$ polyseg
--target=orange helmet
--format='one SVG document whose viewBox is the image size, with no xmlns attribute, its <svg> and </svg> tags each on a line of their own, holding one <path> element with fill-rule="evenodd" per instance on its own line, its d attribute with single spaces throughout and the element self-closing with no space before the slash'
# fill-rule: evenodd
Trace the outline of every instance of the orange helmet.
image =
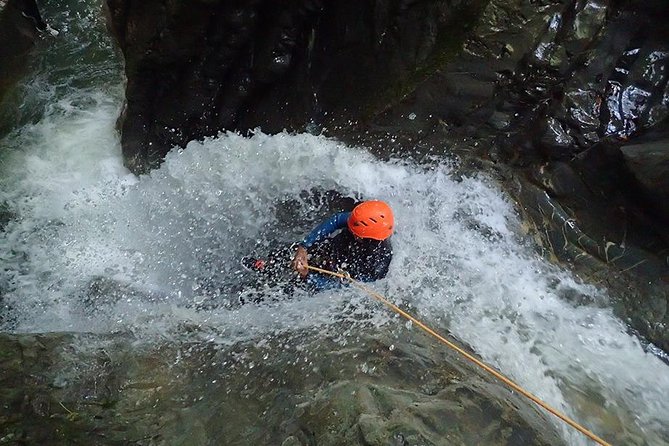
<svg viewBox="0 0 669 446">
<path fill-rule="evenodd" d="M 348 220 L 348 227 L 353 234 L 362 238 L 368 238 L 378 240 L 384 240 L 391 236 L 393 232 L 394 222 L 394 217 L 391 209 L 388 204 L 382 201 L 366 201 L 356 206 L 353 210 Z"/>
</svg>

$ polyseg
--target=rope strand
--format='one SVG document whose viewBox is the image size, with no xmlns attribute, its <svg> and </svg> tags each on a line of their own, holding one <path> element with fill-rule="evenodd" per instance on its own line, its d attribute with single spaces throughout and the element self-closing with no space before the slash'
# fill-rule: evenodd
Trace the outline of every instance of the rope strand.
<svg viewBox="0 0 669 446">
<path fill-rule="evenodd" d="M 513 381 L 450 341 L 416 318 L 388 300 L 382 295 L 352 278 L 347 274 L 335 272 L 309 265 L 305 266 L 311 270 L 320 273 L 340 278 L 348 281 L 388 307 L 396 313 L 407 319 L 427 333 L 435 338 L 439 341 L 460 354 L 475 365 L 489 373 L 512 389 L 529 399 L 545 410 L 569 425 L 600 445 L 605 446 L 613 446 L 608 443 L 572 419 L 560 412 L 517 384 Z"/>
</svg>

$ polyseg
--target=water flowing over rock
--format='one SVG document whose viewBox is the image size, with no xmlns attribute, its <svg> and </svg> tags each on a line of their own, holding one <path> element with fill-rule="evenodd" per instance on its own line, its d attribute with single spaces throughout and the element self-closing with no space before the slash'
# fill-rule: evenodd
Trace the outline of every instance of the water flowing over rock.
<svg viewBox="0 0 669 446">
<path fill-rule="evenodd" d="M 650 341 L 669 351 L 667 296 L 667 41 L 665 0 L 411 0 L 341 1 L 198 0 L 194 1 L 52 0 L 39 4 L 62 32 L 58 39 L 37 41 L 31 70 L 15 95 L 24 115 L 3 142 L 0 182 L 0 355 L 0 444 L 267 444 L 296 445 L 585 444 L 587 440 L 385 310 L 352 287 L 308 295 L 262 284 L 238 263 L 251 249 L 264 253 L 275 243 L 291 243 L 345 202 L 372 196 L 388 197 L 401 220 L 391 274 L 372 286 L 613 444 L 647 445 L 669 443 L 666 356 Z M 119 122 L 126 165 L 139 174 L 165 164 L 140 178 L 123 168 L 115 125 L 122 100 L 122 66 L 102 18 L 102 3 L 125 60 L 126 105 Z M 242 135 L 258 126 L 270 133 L 286 128 L 300 133 Z M 584 281 L 546 260 L 571 266 Z M 239 305 L 258 296 L 267 300 L 256 305 Z M 240 130 L 196 141 L 225 129 Z"/>
<path fill-rule="evenodd" d="M 610 0 L 460 2 L 456 1 L 298 2 L 287 4 L 272 2 L 151 2 L 138 5 L 120 0 L 108 0 L 111 22 L 125 57 L 128 80 L 126 109 L 121 120 L 126 165 L 138 173 L 157 164 L 167 150 L 186 141 L 226 129 L 246 130 L 261 126 L 265 131 L 313 129 L 372 147 L 382 157 L 394 152 L 421 159 L 445 152 L 459 156 L 467 169 L 497 171 L 520 203 L 548 256 L 571 264 L 594 281 L 626 293 L 631 282 L 641 290 L 637 299 L 624 298 L 618 309 L 646 337 L 669 351 L 669 315 L 665 310 L 669 298 L 668 227 L 669 201 L 665 199 L 667 153 L 659 142 L 641 147 L 633 141 L 651 129 L 666 129 L 669 110 L 669 33 L 664 25 L 669 13 L 664 0 L 622 2 Z M 636 301 L 644 301 L 650 309 L 639 316 Z"/>
</svg>

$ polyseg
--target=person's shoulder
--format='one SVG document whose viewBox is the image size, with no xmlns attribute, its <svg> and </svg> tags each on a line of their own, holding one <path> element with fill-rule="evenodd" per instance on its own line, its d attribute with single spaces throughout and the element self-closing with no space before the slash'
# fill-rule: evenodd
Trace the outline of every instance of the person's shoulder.
<svg viewBox="0 0 669 446">
<path fill-rule="evenodd" d="M 391 238 L 393 237 L 388 237 L 388 238 L 382 241 L 381 246 L 386 249 L 390 251 L 392 251 L 392 245 Z"/>
<path fill-rule="evenodd" d="M 341 226 L 347 224 L 349 218 L 352 212 L 348 212 L 344 211 L 343 212 L 339 212 L 331 216 L 330 219 L 335 221 Z"/>
</svg>

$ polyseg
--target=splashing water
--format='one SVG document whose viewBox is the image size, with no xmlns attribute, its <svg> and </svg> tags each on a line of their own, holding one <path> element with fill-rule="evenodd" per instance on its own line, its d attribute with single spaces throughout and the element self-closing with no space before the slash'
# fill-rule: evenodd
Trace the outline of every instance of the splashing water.
<svg viewBox="0 0 669 446">
<path fill-rule="evenodd" d="M 3 141 L 0 201 L 5 207 L 4 231 L 0 235 L 0 289 L 3 307 L 2 330 L 16 332 L 78 331 L 83 332 L 133 332 L 139 339 L 196 337 L 228 344 L 260 335 L 334 323 L 348 301 L 373 309 L 373 325 L 396 323 L 353 289 L 324 292 L 258 306 L 230 307 L 244 287 L 238 259 L 251 251 L 300 239 L 329 209 L 313 199 L 314 191 L 334 190 L 347 197 L 379 198 L 388 201 L 396 212 L 397 232 L 393 239 L 395 255 L 387 278 L 373 285 L 396 302 L 409 306 L 432 326 L 469 344 L 479 355 L 543 399 L 608 436 L 626 444 L 667 444 L 669 440 L 669 368 L 642 348 L 610 310 L 604 292 L 580 283 L 570 274 L 545 262 L 521 235 L 520 223 L 512 205 L 494 183 L 483 176 L 454 179 L 446 164 L 419 166 L 402 160 L 378 161 L 362 148 L 350 148 L 330 139 L 309 135 L 224 134 L 171 151 L 161 168 L 137 179 L 123 167 L 114 124 L 120 109 L 120 86 L 100 81 L 97 87 L 72 83 L 47 98 L 44 114 L 32 124 L 25 124 Z M 569 444 L 586 444 L 579 434 L 563 430 Z M 50 84 L 40 77 L 31 86 Z"/>
</svg>

